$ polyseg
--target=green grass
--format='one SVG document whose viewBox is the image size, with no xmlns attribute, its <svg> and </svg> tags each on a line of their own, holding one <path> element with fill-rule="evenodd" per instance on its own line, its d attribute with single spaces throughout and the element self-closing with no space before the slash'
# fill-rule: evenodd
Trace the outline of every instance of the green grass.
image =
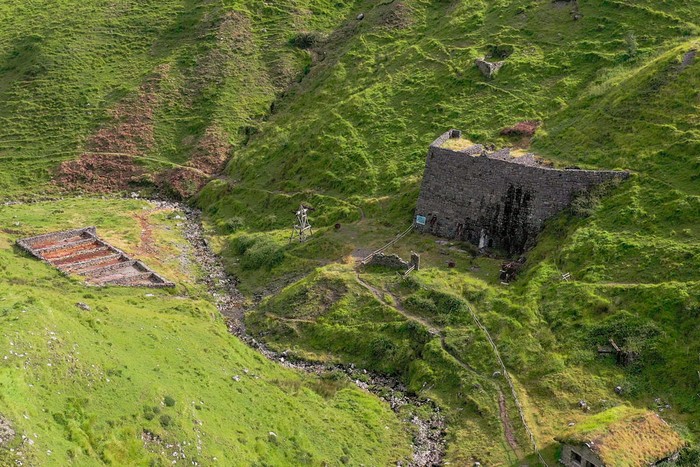
<svg viewBox="0 0 700 467">
<path fill-rule="evenodd" d="M 557 436 L 578 413 L 577 402 L 584 398 L 597 413 L 622 402 L 653 408 L 658 397 L 672 405 L 664 414 L 694 443 L 700 437 L 698 390 L 698 311 L 700 134 L 698 100 L 700 59 L 681 71 L 681 55 L 698 46 L 700 7 L 691 2 L 595 0 L 578 4 L 583 18 L 573 21 L 569 3 L 540 0 L 437 2 L 417 0 L 387 3 L 292 0 L 274 3 L 193 1 L 123 2 L 118 6 L 98 1 L 4 2 L 0 10 L 0 188 L 9 197 L 55 190 L 47 183 L 58 162 L 78 156 L 95 130 L 114 123 L 109 112 L 138 95 L 139 86 L 163 69 L 152 117 L 153 144 L 137 158 L 153 172 L 189 161 L 208 130 L 223 133 L 233 155 L 223 177 L 212 181 L 193 199 L 204 211 L 212 242 L 246 295 L 271 295 L 249 318 L 256 331 L 269 332 L 269 343 L 310 358 L 351 362 L 399 375 L 416 391 L 424 391 L 444 404 L 450 420 L 448 459 L 457 465 L 477 461 L 505 465 L 517 462 L 502 438 L 490 352 L 464 312 L 463 301 L 471 303 L 496 340 L 545 455 L 554 462 Z M 386 243 L 411 223 L 428 144 L 450 127 L 476 143 L 522 144 L 499 135 L 500 128 L 534 118 L 543 122 L 529 148 L 559 165 L 632 170 L 634 177 L 573 213 L 565 213 L 548 224 L 515 284 L 503 288 L 497 278 L 500 260 L 474 256 L 472 247 L 455 243 L 439 244 L 429 236 L 410 235 L 393 249 L 406 258 L 411 250 L 421 252 L 424 266 L 408 287 L 387 271 L 366 271 L 364 279 L 394 294 L 408 310 L 443 328 L 447 346 L 474 370 L 465 371 L 436 339 L 415 341 L 417 329 L 355 282 L 349 260 Z M 131 218 L 112 205 L 94 219 L 111 241 L 133 242 L 139 238 Z M 596 355 L 595 347 L 611 336 L 640 355 L 628 368 Z M 287 242 L 298 204 L 312 205 L 313 238 L 305 244 Z M 474 59 L 495 50 L 512 51 L 496 78 L 487 81 L 474 67 Z M 191 271 L 178 271 L 176 248 L 171 244 L 164 259 L 152 258 L 153 265 L 187 285 Z M 13 269 L 12 290 L 27 295 L 32 269 Z M 54 221 L 78 226 L 83 220 L 69 200 Z M 28 210 L 25 231 L 52 227 L 54 220 Z M 111 295 L 97 300 L 116 310 L 123 309 Z M 175 389 L 163 388 L 164 394 L 148 394 L 154 404 Z M 315 38 L 317 45 L 309 49 L 297 38 Z M 561 282 L 563 272 L 571 272 L 572 282 Z M 193 284 L 184 288 L 204 300 Z M 613 392 L 617 384 L 626 389 L 620 397 Z M 510 418 L 519 425 L 509 399 Z M 517 433 L 525 452 L 528 441 Z"/>
<path fill-rule="evenodd" d="M 153 215 L 156 251 L 143 259 L 167 277 L 180 279 L 174 290 L 87 287 L 77 278 L 63 276 L 56 270 L 24 253 L 12 244 L 19 236 L 82 225 L 98 225 L 98 233 L 132 253 L 139 245 L 140 229 L 133 215 L 142 213 L 147 204 L 141 201 L 73 200 L 0 208 L 0 222 L 6 226 L 0 236 L 0 307 L 2 359 L 0 365 L 0 414 L 11 422 L 16 432 L 33 440 L 18 453 L 19 437 L 13 445 L 15 452 L 0 450 L 3 465 L 17 457 L 36 465 L 66 464 L 167 465 L 175 450 L 202 464 L 254 464 L 260 461 L 273 465 L 340 464 L 343 457 L 353 464 L 388 464 L 408 456 L 408 432 L 387 405 L 343 380 L 330 387 L 322 380 L 277 366 L 227 333 L 225 323 L 196 279 L 200 273 L 189 254 L 174 212 Z M 160 437 L 160 443 L 144 443 L 140 437 L 145 429 Z M 89 312 L 76 307 L 78 301 L 89 305 Z M 277 434 L 276 442 L 269 441 L 269 431 Z"/>
</svg>

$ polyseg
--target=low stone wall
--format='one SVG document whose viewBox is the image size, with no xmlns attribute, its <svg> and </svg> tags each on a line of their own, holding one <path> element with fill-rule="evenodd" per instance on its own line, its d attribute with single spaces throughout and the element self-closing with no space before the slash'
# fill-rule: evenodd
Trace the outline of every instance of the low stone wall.
<svg viewBox="0 0 700 467">
<path fill-rule="evenodd" d="M 389 268 L 393 269 L 397 269 L 406 270 L 411 266 L 410 263 L 404 260 L 397 255 L 396 254 L 386 255 L 382 253 L 378 253 L 371 258 L 364 266 L 377 266 Z"/>
</svg>

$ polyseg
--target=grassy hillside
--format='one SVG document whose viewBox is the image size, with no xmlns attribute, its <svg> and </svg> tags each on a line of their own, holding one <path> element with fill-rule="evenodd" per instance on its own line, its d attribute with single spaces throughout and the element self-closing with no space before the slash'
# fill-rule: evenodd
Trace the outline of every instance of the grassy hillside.
<svg viewBox="0 0 700 467">
<path fill-rule="evenodd" d="M 352 363 L 401 376 L 413 390 L 440 401 L 448 416 L 448 462 L 510 465 L 532 453 L 488 342 L 472 320 L 470 306 L 489 329 L 514 380 L 527 419 L 548 461 L 557 458 L 554 436 L 588 416 L 577 404 L 584 399 L 595 413 L 621 403 L 658 410 L 692 443 L 698 443 L 698 295 L 700 192 L 700 59 L 689 52 L 700 47 L 700 7 L 693 1 L 550 0 L 341 2 L 303 0 L 275 2 L 213 1 L 106 2 L 62 0 L 58 2 L 3 2 L 0 11 L 0 187 L 7 197 L 58 191 L 160 191 L 192 199 L 206 214 L 212 242 L 255 306 L 247 321 L 272 346 L 307 358 Z M 501 260 L 479 256 L 469 245 L 436 243 L 431 237 L 410 234 L 393 250 L 405 256 L 412 250 L 421 252 L 425 268 L 404 281 L 383 270 L 354 271 L 352 263 L 411 224 L 428 143 L 448 128 L 459 128 L 475 143 L 528 147 L 560 165 L 631 170 L 634 176 L 623 184 L 584 200 L 548 224 L 515 284 L 501 287 L 497 275 Z M 305 244 L 288 243 L 294 210 L 302 202 L 313 206 L 314 237 Z M 68 280 L 71 297 L 44 298 L 61 322 L 82 319 L 71 304 L 86 292 Z M 639 358 L 626 367 L 598 356 L 595 348 L 612 338 Z M 534 138 L 504 137 L 499 131 L 525 119 L 543 122 Z M 117 289 L 93 303 L 108 308 L 120 326 L 128 326 Z M 240 443 L 251 459 L 298 455 L 295 447 L 254 453 L 259 443 Z M 473 64 L 481 56 L 506 62 L 494 79 L 484 78 Z M 203 326 L 190 344 L 195 350 L 214 336 L 233 349 L 240 344 Z M 11 290 L 29 296 L 28 269 L 15 270 Z M 94 437 L 105 454 L 105 436 L 134 440 L 102 426 Z M 292 412 L 310 392 L 296 389 L 286 392 Z M 197 381 L 220 373 L 221 364 L 208 360 Z M 144 305 L 157 324 L 171 296 L 155 307 Z M 144 395 L 154 406 L 171 389 L 165 386 Z M 337 453 L 313 446 L 312 459 L 337 459 Z M 62 223 L 81 201 L 68 201 L 55 222 Z M 191 272 L 162 264 L 185 284 Z M 123 361 L 145 361 L 141 350 L 122 354 Z M 27 219 L 27 231 L 44 225 L 38 216 Z M 327 429 L 318 421 L 298 438 Z M 204 301 L 203 292 L 188 284 L 187 291 Z M 64 403 L 55 413 L 79 413 Z M 338 425 L 353 427 L 340 410 Z M 110 226 L 112 217 L 103 216 L 94 223 Z M 123 339 L 137 331 L 133 321 Z M 378 460 L 368 446 L 365 459 Z M 368 427 L 368 443 L 378 435 Z"/>
<path fill-rule="evenodd" d="M 4 466 L 19 460 L 26 465 L 170 465 L 174 460 L 180 465 L 246 464 L 293 465 L 391 463 L 409 456 L 408 433 L 387 405 L 346 381 L 328 381 L 303 375 L 276 365 L 228 334 L 225 323 L 196 279 L 200 274 L 183 237 L 177 211 L 160 211 L 141 201 L 68 200 L 60 202 L 0 207 L 3 231 L 0 235 L 1 274 L 0 281 L 0 347 L 3 355 L 0 367 L 0 414 L 18 434 L 11 443 L 0 448 L 0 461 Z M 100 235 L 139 257 L 179 284 L 174 290 L 85 287 L 78 279 L 69 278 L 17 249 L 12 242 L 26 234 L 96 224 Z M 149 223 L 152 237 L 143 239 L 139 217 Z"/>
<path fill-rule="evenodd" d="M 684 55 L 697 47 L 699 9 L 690 3 L 614 2 L 491 2 L 434 3 L 410 2 L 358 6 L 340 29 L 318 48 L 326 55 L 276 106 L 268 124 L 243 148 L 236 151 L 228 168 L 231 182 L 212 181 L 199 196 L 199 204 L 209 211 L 231 271 L 241 277 L 243 290 L 276 294 L 279 288 L 331 260 L 342 260 L 381 245 L 410 223 L 428 143 L 447 128 L 462 128 L 474 142 L 528 146 L 559 164 L 596 168 L 623 168 L 635 172 L 631 180 L 552 222 L 529 257 L 520 281 L 506 290 L 497 284 L 498 262 L 471 258 L 467 246 L 442 246 L 422 237 L 406 237 L 396 252 L 418 251 L 428 257 L 428 269 L 415 275 L 420 292 L 414 299 L 395 279 L 373 278 L 383 291 L 394 288 L 395 302 L 420 314 L 440 329 L 448 345 L 435 348 L 438 338 L 425 342 L 371 310 L 382 304 L 365 292 L 365 304 L 343 298 L 316 311 L 297 311 L 306 322 L 288 323 L 283 320 L 299 305 L 290 298 L 269 298 L 249 320 L 266 331 L 268 340 L 303 354 L 383 366 L 404 376 L 414 389 L 426 391 L 452 409 L 450 460 L 512 463 L 513 450 L 493 436 L 504 437 L 504 428 L 498 422 L 498 387 L 489 378 L 495 367 L 478 366 L 493 356 L 461 304 L 456 318 L 444 319 L 451 308 L 430 295 L 443 293 L 471 302 L 495 337 L 547 458 L 556 458 L 555 435 L 582 416 L 577 402 L 584 399 L 596 412 L 623 401 L 662 410 L 692 440 L 697 434 L 697 345 L 697 327 L 692 324 L 697 310 L 700 208 L 698 194 L 698 62 Z M 286 245 L 292 210 L 299 202 L 311 203 L 318 234 L 310 243 Z M 612 337 L 641 356 L 628 368 L 597 357 L 595 349 Z M 543 125 L 532 141 L 500 137 L 499 129 L 527 119 L 543 120 Z M 508 55 L 499 74 L 490 81 L 479 74 L 472 60 L 490 53 Z M 314 275 L 280 293 L 285 297 L 301 287 L 324 290 L 324 282 Z M 459 369 L 451 382 L 446 376 L 459 360 L 473 363 L 471 370 Z M 446 259 L 457 259 L 458 271 L 445 270 Z M 454 351 L 438 362 L 434 356 L 448 348 Z M 529 453 L 526 438 L 519 432 L 520 448 Z M 570 272 L 575 281 L 561 282 L 561 273 Z M 344 276 L 351 291 L 353 275 Z M 341 221 L 341 231 L 330 227 Z"/>
</svg>

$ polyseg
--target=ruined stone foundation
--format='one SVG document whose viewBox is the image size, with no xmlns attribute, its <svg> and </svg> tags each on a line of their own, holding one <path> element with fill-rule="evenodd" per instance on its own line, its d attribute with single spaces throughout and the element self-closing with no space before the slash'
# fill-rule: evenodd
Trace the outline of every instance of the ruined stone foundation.
<svg viewBox="0 0 700 467">
<path fill-rule="evenodd" d="M 510 148 L 488 153 L 482 145 L 472 144 L 461 138 L 461 131 L 450 130 L 434 141 L 429 148 L 424 175 L 415 215 L 426 217 L 425 225 L 416 225 L 417 230 L 441 237 L 468 241 L 480 247 L 501 249 L 510 254 L 520 253 L 532 246 L 545 221 L 568 206 L 577 194 L 590 190 L 594 186 L 609 180 L 628 177 L 628 172 L 569 169 L 555 169 L 542 163 L 533 154 L 511 155 Z"/>
</svg>

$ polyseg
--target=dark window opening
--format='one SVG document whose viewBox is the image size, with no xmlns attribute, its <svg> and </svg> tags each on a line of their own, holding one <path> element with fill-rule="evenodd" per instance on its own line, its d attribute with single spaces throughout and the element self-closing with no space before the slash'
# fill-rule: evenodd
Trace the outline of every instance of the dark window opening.
<svg viewBox="0 0 700 467">
<path fill-rule="evenodd" d="M 599 467 L 597 466 L 593 463 L 589 462 L 591 461 L 586 461 L 585 467 Z"/>
<path fill-rule="evenodd" d="M 571 453 L 570 460 L 577 465 L 581 465 L 582 457 L 581 455 L 576 452 L 572 450 Z"/>
</svg>

